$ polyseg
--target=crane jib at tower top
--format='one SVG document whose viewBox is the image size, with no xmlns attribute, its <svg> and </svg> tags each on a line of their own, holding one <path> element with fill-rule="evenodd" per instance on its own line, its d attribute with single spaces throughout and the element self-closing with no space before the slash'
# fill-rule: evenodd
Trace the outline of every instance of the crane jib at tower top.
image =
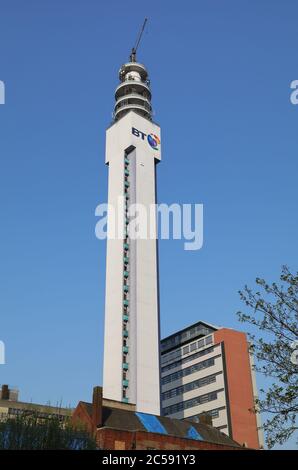
<svg viewBox="0 0 298 470">
<path fill-rule="evenodd" d="M 130 57 L 130 61 L 132 62 L 136 62 L 136 53 L 139 45 L 148 20 L 149 19 L 145 18 L 141 29 L 137 38 L 135 46 L 132 49 L 132 51 Z"/>
</svg>

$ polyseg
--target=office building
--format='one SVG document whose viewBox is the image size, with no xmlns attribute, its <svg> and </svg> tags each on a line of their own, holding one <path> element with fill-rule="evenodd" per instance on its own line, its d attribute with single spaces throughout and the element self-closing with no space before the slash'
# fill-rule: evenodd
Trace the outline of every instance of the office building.
<svg viewBox="0 0 298 470">
<path fill-rule="evenodd" d="M 257 396 L 255 376 L 252 366 L 252 357 L 249 352 L 249 346 L 245 333 L 226 328 L 220 328 L 205 322 L 201 321 L 162 339 L 161 344 L 161 371 L 162 411 L 163 415 L 175 418 L 197 421 L 202 413 L 207 413 L 211 415 L 214 426 L 242 445 L 252 448 L 261 448 L 263 444 L 263 437 L 260 422 L 259 415 L 254 413 L 254 400 Z"/>
</svg>

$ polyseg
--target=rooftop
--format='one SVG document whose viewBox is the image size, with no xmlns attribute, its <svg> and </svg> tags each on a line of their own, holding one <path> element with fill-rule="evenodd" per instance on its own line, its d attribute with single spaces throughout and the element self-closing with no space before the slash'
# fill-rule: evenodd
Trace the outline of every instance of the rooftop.
<svg viewBox="0 0 298 470">
<path fill-rule="evenodd" d="M 203 337 L 213 333 L 214 332 L 221 328 L 208 323 L 203 321 L 199 321 L 172 334 L 168 336 L 161 340 L 161 349 L 163 353 L 195 339 Z"/>
<path fill-rule="evenodd" d="M 212 426 L 204 423 L 197 423 L 185 420 L 181 420 L 126 410 L 127 409 L 119 409 L 112 407 L 102 406 L 102 423 L 101 428 L 105 428 L 133 432 L 140 431 L 171 436 L 188 439 L 203 441 L 218 444 L 236 447 L 241 447 L 239 444 Z M 83 406 L 91 419 L 92 417 L 92 403 L 80 402 L 81 406 Z"/>
</svg>

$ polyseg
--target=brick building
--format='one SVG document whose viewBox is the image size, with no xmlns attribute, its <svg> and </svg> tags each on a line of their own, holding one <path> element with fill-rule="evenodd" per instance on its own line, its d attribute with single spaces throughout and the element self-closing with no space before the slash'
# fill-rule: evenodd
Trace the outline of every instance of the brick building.
<svg viewBox="0 0 298 470">
<path fill-rule="evenodd" d="M 128 450 L 132 449 L 143 450 L 163 449 L 168 450 L 237 450 L 244 449 L 239 444 L 223 433 L 212 426 L 209 415 L 201 415 L 201 422 L 195 423 L 190 421 L 158 416 L 135 411 L 134 405 L 102 398 L 102 387 L 95 387 L 93 393 L 93 402 L 89 403 L 80 401 L 72 414 L 74 424 L 84 425 L 91 433 L 95 433 L 99 449 L 114 450 Z"/>
</svg>

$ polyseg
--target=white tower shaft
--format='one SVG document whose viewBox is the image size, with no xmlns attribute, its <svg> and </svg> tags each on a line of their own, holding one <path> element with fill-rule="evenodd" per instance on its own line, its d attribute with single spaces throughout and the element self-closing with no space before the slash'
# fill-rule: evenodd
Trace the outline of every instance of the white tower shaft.
<svg viewBox="0 0 298 470">
<path fill-rule="evenodd" d="M 157 242 L 156 238 L 133 239 L 127 234 L 123 238 L 107 239 L 105 320 L 104 367 L 103 390 L 105 398 L 136 404 L 137 411 L 160 415 L 160 356 L 158 270 Z M 128 212 L 134 203 L 141 204 L 148 213 L 156 203 L 156 186 L 155 173 L 156 163 L 161 159 L 160 140 L 160 128 L 143 115 L 137 113 L 129 110 L 106 131 L 106 162 L 109 166 L 108 204 L 124 214 L 124 227 L 130 226 Z M 111 216 L 108 220 L 108 230 L 112 228 L 113 219 Z M 152 224 L 151 233 L 156 232 L 156 225 Z M 124 197 L 124 205 L 118 204 Z"/>
</svg>

